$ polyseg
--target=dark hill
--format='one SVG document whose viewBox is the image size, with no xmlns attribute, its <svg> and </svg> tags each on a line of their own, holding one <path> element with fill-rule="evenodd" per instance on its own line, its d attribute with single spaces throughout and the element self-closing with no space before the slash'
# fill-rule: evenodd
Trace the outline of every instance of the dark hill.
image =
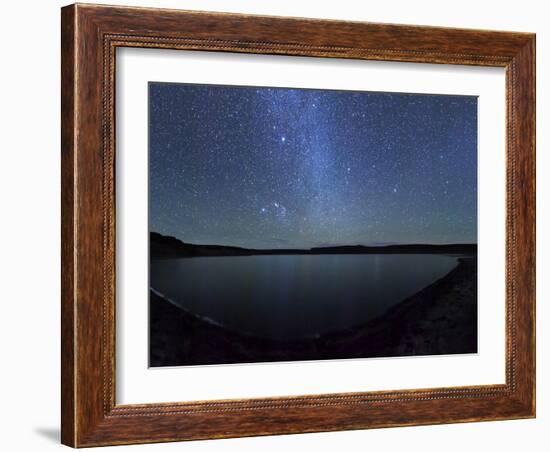
<svg viewBox="0 0 550 452">
<path fill-rule="evenodd" d="M 158 259 L 184 257 L 227 256 L 264 255 L 287 255 L 291 254 L 298 255 L 339 254 L 454 254 L 471 255 L 477 253 L 477 244 L 446 244 L 442 245 L 426 244 L 417 244 L 374 246 L 351 245 L 347 246 L 319 247 L 308 249 L 278 249 L 262 250 L 219 245 L 205 245 L 185 243 L 174 237 L 161 235 L 155 232 L 150 232 L 150 257 Z"/>
</svg>

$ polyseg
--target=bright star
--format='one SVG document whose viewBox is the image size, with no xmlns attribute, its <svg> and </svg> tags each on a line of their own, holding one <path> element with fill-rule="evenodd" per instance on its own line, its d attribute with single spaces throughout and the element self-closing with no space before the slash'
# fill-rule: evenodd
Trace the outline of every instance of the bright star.
<svg viewBox="0 0 550 452">
<path fill-rule="evenodd" d="M 281 137 L 281 142 L 284 143 L 285 143 L 286 139 L 286 137 L 284 136 Z"/>
</svg>

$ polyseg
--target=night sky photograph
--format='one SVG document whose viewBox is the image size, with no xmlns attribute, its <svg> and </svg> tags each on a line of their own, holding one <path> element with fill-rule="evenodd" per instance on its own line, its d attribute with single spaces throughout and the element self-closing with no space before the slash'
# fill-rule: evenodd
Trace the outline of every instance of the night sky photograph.
<svg viewBox="0 0 550 452">
<path fill-rule="evenodd" d="M 477 352 L 477 97 L 469 96 L 149 82 L 149 121 L 150 366 L 164 366 L 473 353 Z"/>
</svg>

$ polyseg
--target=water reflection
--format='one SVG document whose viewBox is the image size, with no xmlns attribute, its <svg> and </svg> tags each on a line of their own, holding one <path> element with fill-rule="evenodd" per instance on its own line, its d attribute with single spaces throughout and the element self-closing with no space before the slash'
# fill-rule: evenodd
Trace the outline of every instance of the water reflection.
<svg viewBox="0 0 550 452">
<path fill-rule="evenodd" d="M 310 337 L 330 331 L 339 330 L 366 322 L 384 313 L 387 309 L 440 278 L 456 266 L 456 258 L 444 255 L 279 255 L 188 258 L 153 261 L 151 265 L 151 286 L 189 312 L 207 318 L 228 328 L 264 337 L 286 339 Z"/>
</svg>

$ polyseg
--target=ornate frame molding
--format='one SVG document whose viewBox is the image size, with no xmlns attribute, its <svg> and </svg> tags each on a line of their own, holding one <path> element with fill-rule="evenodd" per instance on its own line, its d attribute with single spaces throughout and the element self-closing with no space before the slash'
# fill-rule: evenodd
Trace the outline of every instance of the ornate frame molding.
<svg viewBox="0 0 550 452">
<path fill-rule="evenodd" d="M 366 428 L 534 417 L 535 413 L 535 36 L 531 34 L 299 19 L 76 4 L 62 10 L 62 442 L 73 447 Z M 115 108 L 114 101 L 116 53 L 117 47 L 141 47 L 310 56 L 504 67 L 506 71 L 507 135 L 506 274 L 506 384 L 498 385 L 254 399 L 138 405 L 115 405 Z"/>
</svg>

